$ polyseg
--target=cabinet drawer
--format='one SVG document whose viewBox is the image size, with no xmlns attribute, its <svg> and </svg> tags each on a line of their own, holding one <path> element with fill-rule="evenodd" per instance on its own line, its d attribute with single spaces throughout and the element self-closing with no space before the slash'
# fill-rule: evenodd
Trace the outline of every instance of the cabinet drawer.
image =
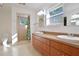
<svg viewBox="0 0 79 59">
<path fill-rule="evenodd" d="M 70 46 L 66 45 L 62 45 L 62 51 L 66 52 L 67 53 L 72 56 L 79 56 L 79 48 L 77 48 Z"/>
<path fill-rule="evenodd" d="M 77 55 L 75 56 L 79 55 L 79 48 L 77 48 L 67 45 L 63 43 L 54 41 L 52 39 L 51 43 L 51 46 L 56 48 L 57 49 L 58 49 L 68 54 L 69 55 L 74 56 Z"/>
<path fill-rule="evenodd" d="M 63 45 L 58 42 L 51 40 L 50 42 L 50 46 L 60 50 L 63 49 L 60 47 L 63 47 L 61 46 Z"/>
<path fill-rule="evenodd" d="M 34 38 L 41 41 L 42 42 L 49 45 L 49 40 L 39 36 L 33 35 Z"/>
</svg>

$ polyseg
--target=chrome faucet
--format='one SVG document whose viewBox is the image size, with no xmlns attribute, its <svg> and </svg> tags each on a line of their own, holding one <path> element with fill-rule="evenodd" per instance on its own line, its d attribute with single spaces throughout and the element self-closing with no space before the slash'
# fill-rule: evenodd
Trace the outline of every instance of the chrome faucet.
<svg viewBox="0 0 79 59">
<path fill-rule="evenodd" d="M 68 33 L 68 36 L 74 36 L 74 34 L 70 33 Z"/>
</svg>

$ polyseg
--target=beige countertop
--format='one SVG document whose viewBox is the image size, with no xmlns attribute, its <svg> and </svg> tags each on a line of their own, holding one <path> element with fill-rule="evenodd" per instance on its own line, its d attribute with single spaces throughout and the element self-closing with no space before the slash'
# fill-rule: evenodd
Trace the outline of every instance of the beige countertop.
<svg viewBox="0 0 79 59">
<path fill-rule="evenodd" d="M 62 39 L 58 38 L 56 35 L 46 34 L 34 33 L 32 34 L 45 38 L 52 40 L 55 40 L 63 43 L 74 47 L 79 48 L 79 40 L 74 40 Z"/>
</svg>

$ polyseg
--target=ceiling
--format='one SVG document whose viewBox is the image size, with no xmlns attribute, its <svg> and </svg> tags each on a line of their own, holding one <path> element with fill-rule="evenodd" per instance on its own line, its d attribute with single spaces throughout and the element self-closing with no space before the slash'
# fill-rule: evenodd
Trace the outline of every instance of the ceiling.
<svg viewBox="0 0 79 59">
<path fill-rule="evenodd" d="M 28 7 L 28 10 L 32 10 L 37 12 L 43 9 L 47 9 L 51 7 L 52 7 L 58 3 L 12 3 L 8 4 L 10 3 L 4 3 L 6 4 L 1 4 L 1 7 L 3 5 L 7 5 L 11 6 L 12 5 L 13 7 L 13 4 L 15 8 L 16 6 L 19 7 L 26 8 L 27 9 Z"/>
<path fill-rule="evenodd" d="M 46 9 L 56 4 L 57 3 L 19 3 L 18 5 L 22 7 L 28 8 L 27 7 L 32 10 L 38 11 L 42 9 Z"/>
</svg>

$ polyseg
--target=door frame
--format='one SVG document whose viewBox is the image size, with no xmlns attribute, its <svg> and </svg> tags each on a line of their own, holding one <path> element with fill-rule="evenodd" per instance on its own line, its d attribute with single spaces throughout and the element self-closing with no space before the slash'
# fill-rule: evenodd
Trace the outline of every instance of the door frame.
<svg viewBox="0 0 79 59">
<path fill-rule="evenodd" d="M 18 20 L 19 16 L 22 16 L 17 14 L 16 17 L 16 24 L 17 36 L 18 42 L 22 40 L 19 40 L 19 36 L 17 35 L 19 35 L 18 30 L 18 24 L 19 26 L 18 22 L 20 22 Z M 30 27 L 30 15 L 24 14 L 28 17 L 29 21 L 29 25 Z M 31 29 L 29 26 L 30 29 L 30 40 L 31 38 Z"/>
</svg>

